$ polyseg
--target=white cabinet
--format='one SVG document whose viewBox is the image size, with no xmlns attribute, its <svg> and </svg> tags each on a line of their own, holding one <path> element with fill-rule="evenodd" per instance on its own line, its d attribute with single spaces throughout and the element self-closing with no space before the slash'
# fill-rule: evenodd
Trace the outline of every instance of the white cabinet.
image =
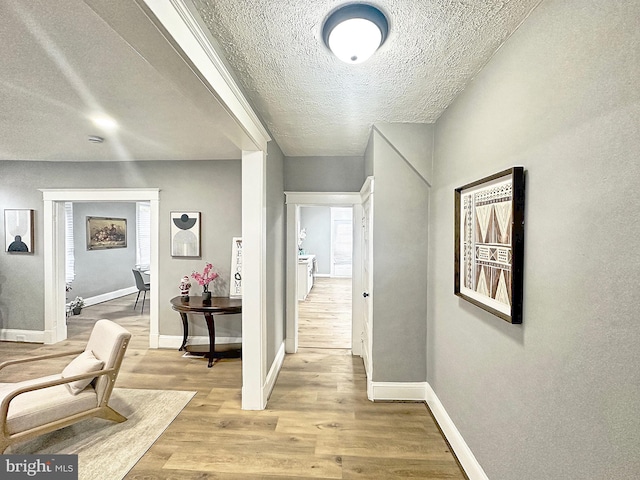
<svg viewBox="0 0 640 480">
<path fill-rule="evenodd" d="M 301 301 L 305 300 L 313 285 L 315 270 L 315 255 L 302 255 L 298 257 L 298 272 L 297 276 L 298 286 L 298 300 Z"/>
</svg>

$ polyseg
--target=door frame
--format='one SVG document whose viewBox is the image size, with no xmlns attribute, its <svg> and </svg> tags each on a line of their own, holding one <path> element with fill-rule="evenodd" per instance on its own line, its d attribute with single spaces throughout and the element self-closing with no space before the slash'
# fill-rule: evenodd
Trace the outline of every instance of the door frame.
<svg viewBox="0 0 640 480">
<path fill-rule="evenodd" d="M 285 192 L 286 216 L 286 312 L 285 353 L 296 353 L 298 349 L 298 306 L 297 293 L 298 233 L 300 226 L 300 207 L 305 206 L 353 207 L 353 265 L 357 267 L 352 269 L 352 355 L 361 355 L 362 312 L 362 304 L 356 300 L 360 297 L 353 293 L 361 291 L 362 280 L 360 270 L 357 266 L 361 259 L 361 230 L 359 220 L 362 214 L 360 192 Z"/>
<path fill-rule="evenodd" d="M 64 202 L 135 202 L 142 201 L 149 202 L 151 207 L 150 230 L 151 238 L 150 281 L 155 284 L 158 277 L 159 230 L 158 226 L 159 212 L 159 188 L 129 189 L 41 189 L 44 205 L 44 279 L 45 291 L 44 320 L 44 344 L 52 344 L 67 339 L 67 332 L 65 310 L 65 271 Z M 150 321 L 149 348 L 158 348 L 159 334 L 159 297 L 157 288 L 150 290 Z"/>
</svg>

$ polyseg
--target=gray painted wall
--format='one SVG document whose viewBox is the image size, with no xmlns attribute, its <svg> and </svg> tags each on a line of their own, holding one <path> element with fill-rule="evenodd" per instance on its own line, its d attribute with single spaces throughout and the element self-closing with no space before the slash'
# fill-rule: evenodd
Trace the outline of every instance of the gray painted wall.
<svg viewBox="0 0 640 480">
<path fill-rule="evenodd" d="M 426 354 L 427 276 L 429 201 L 429 188 L 424 179 L 409 160 L 399 153 L 406 149 L 404 143 L 392 144 L 374 128 L 366 153 L 367 164 L 375 177 L 373 228 L 373 286 L 370 299 L 373 303 L 373 382 L 424 382 L 426 377 Z M 423 152 L 420 164 L 430 164 L 432 150 Z M 426 126 L 424 133 L 430 133 L 434 127 Z"/>
<path fill-rule="evenodd" d="M 6 254 L 4 223 L 4 216 L 0 225 L 2 231 L 3 250 L 0 254 L 0 328 L 7 329 L 42 330 L 44 325 L 43 318 L 44 303 L 43 284 L 43 265 L 42 256 L 43 252 L 42 217 L 42 194 L 33 187 L 28 171 L 19 167 L 7 168 L 11 162 L 0 161 L 0 210 L 9 209 L 35 209 L 35 236 L 32 254 Z M 26 303 L 24 298 L 30 298 Z"/>
<path fill-rule="evenodd" d="M 640 89 L 637 82 L 640 77 L 640 1 L 546 0 L 537 8 L 437 123 L 431 215 L 428 343 L 428 380 L 491 480 L 622 479 L 637 478 L 640 467 L 640 330 L 638 323 L 640 257 L 636 251 L 640 230 L 637 211 L 640 204 Z M 527 171 L 523 325 L 511 325 L 453 295 L 453 189 L 514 165 L 524 165 Z"/>
<path fill-rule="evenodd" d="M 285 157 L 284 170 L 284 185 L 285 191 L 298 192 L 359 192 L 365 180 L 364 157 Z"/>
<path fill-rule="evenodd" d="M 376 123 L 373 128 L 408 161 L 413 169 L 429 183 L 431 182 L 433 165 L 432 156 L 434 141 L 434 128 L 432 124 L 394 123 Z"/>
<path fill-rule="evenodd" d="M 136 259 L 136 203 L 73 203 L 74 227 L 74 242 L 75 278 L 72 284 L 72 291 L 67 294 L 67 299 L 71 300 L 77 296 L 87 298 L 135 286 L 134 278 L 131 269 L 135 267 Z M 98 250 L 87 250 L 87 237 L 86 230 L 88 216 L 96 217 L 123 218 L 127 219 L 127 248 L 121 248 Z"/>
<path fill-rule="evenodd" d="M 0 326 L 4 328 L 42 331 L 43 327 L 44 294 L 41 286 L 43 279 L 43 241 L 42 194 L 38 188 L 160 188 L 160 260 L 158 286 L 160 299 L 159 322 L 160 334 L 181 336 L 182 328 L 179 316 L 169 307 L 169 299 L 179 294 L 178 285 L 180 278 L 204 267 L 205 260 L 211 262 L 221 276 L 213 284 L 214 295 L 228 295 L 232 237 L 241 235 L 241 162 L 237 160 L 224 161 L 92 162 L 30 162 L 0 161 L 0 204 L 5 208 L 32 208 L 36 210 L 35 243 L 35 254 L 19 257 L 0 254 Z M 172 258 L 170 250 L 170 211 L 200 210 L 202 222 L 202 259 Z M 221 336 L 240 336 L 239 316 L 231 316 L 216 322 L 217 334 Z M 207 335 L 204 322 L 195 321 L 193 331 L 194 335 Z M 25 295 L 29 295 L 30 302 L 21 301 Z"/>
<path fill-rule="evenodd" d="M 331 208 L 326 206 L 309 207 L 305 206 L 300 208 L 300 224 L 301 228 L 305 228 L 307 235 L 302 246 L 306 253 L 316 255 L 316 259 L 317 273 L 327 275 L 331 274 Z"/>
<path fill-rule="evenodd" d="M 284 157 L 276 142 L 270 141 L 268 145 L 267 170 L 266 176 L 267 188 L 267 239 L 266 243 L 267 255 L 266 287 L 267 293 L 267 364 L 271 365 L 279 348 L 284 340 L 285 332 L 285 279 L 286 269 L 285 264 L 286 214 L 284 200 Z"/>
</svg>

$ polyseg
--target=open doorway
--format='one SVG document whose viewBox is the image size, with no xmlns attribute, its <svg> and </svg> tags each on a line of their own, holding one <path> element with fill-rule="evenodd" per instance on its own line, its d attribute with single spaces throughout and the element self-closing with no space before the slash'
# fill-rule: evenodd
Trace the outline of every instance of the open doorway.
<svg viewBox="0 0 640 480">
<path fill-rule="evenodd" d="M 353 254 L 353 206 L 300 206 L 299 262 L 297 270 L 298 326 L 299 347 L 308 348 L 325 348 L 350 349 L 352 344 L 352 281 L 351 277 Z"/>
<path fill-rule="evenodd" d="M 103 318 L 111 319 L 121 324 L 122 319 L 130 317 L 129 322 L 143 324 L 148 338 L 150 318 L 149 313 L 150 297 L 145 290 L 141 297 L 136 275 L 139 275 L 140 281 L 150 287 L 151 249 L 150 202 L 65 202 L 65 277 L 67 333 L 69 337 L 90 331 L 97 320 Z"/>
<path fill-rule="evenodd" d="M 320 247 L 316 247 L 311 241 L 313 234 L 312 230 L 303 231 L 301 220 L 305 207 L 338 207 L 348 209 L 352 219 L 351 253 L 351 276 L 347 276 L 348 270 L 344 268 L 344 257 L 340 258 L 343 249 L 341 245 L 333 246 L 334 255 L 331 255 L 332 245 L 331 209 L 327 209 L 328 223 L 325 248 L 327 252 L 326 264 L 316 262 L 313 278 L 315 286 L 308 292 L 313 295 L 315 287 L 317 293 L 321 293 L 320 288 L 324 280 L 329 281 L 338 280 L 351 289 L 336 287 L 341 294 L 348 292 L 348 297 L 341 299 L 345 313 L 350 319 L 348 323 L 348 347 L 354 355 L 361 355 L 361 302 L 351 296 L 353 291 L 360 291 L 360 269 L 353 266 L 359 264 L 360 230 L 356 225 L 360 217 L 361 199 L 359 192 L 349 193 L 318 193 L 286 192 L 287 216 L 287 280 L 286 299 L 287 303 L 286 314 L 286 353 L 295 353 L 299 346 L 300 309 L 306 307 L 306 303 L 302 306 L 298 298 L 299 292 L 298 280 L 303 277 L 299 272 L 301 257 L 317 254 L 311 250 L 319 251 Z M 327 314 L 321 302 L 314 307 L 317 315 Z M 338 296 L 330 296 L 324 302 L 337 302 Z M 335 275 L 336 265 L 344 276 Z M 343 243 L 346 238 L 338 236 L 337 243 Z M 338 223 L 342 222 L 340 215 L 333 215 Z M 338 230 L 344 231 L 344 225 L 339 225 Z M 303 237 L 301 243 L 301 232 Z"/>
<path fill-rule="evenodd" d="M 148 202 L 150 209 L 150 265 L 149 274 L 152 282 L 158 275 L 158 225 L 159 189 L 85 189 L 79 190 L 61 189 L 43 190 L 44 212 L 44 246 L 45 283 L 50 287 L 45 290 L 45 343 L 55 343 L 67 338 L 66 311 L 66 299 L 65 220 L 65 203 L 72 202 Z M 158 348 L 158 300 L 157 289 L 151 289 L 149 301 L 149 348 Z"/>
</svg>

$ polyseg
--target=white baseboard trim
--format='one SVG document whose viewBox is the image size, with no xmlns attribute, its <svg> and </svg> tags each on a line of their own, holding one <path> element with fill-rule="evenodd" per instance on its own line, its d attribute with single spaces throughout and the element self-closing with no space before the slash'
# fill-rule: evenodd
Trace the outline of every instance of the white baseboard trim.
<svg viewBox="0 0 640 480">
<path fill-rule="evenodd" d="M 488 480 L 487 476 L 471 450 L 460 433 L 430 385 L 426 382 L 426 401 L 440 427 L 466 474 L 470 480 Z"/>
<path fill-rule="evenodd" d="M 269 371 L 266 378 L 265 383 L 263 387 L 263 398 L 268 399 L 274 387 L 279 373 L 282 367 L 285 356 L 285 344 L 286 343 L 282 342 Z"/>
<path fill-rule="evenodd" d="M 44 343 L 45 335 L 44 331 L 27 330 L 15 329 L 0 329 L 0 341 L 24 342 L 27 343 Z"/>
<path fill-rule="evenodd" d="M 470 480 L 489 480 L 487 476 L 435 393 L 428 382 L 374 382 L 367 379 L 367 386 L 368 398 L 373 401 L 415 401 L 426 402 L 466 474 Z"/>
<path fill-rule="evenodd" d="M 371 382 L 370 389 L 371 394 L 370 399 L 374 401 L 417 401 L 424 402 L 426 397 L 426 382 Z"/>
<path fill-rule="evenodd" d="M 139 291 L 135 286 L 126 288 L 87 298 L 84 298 L 85 306 L 90 306 L 94 305 L 118 298 L 132 294 L 136 293 Z"/>
<path fill-rule="evenodd" d="M 158 335 L 158 344 L 157 348 L 164 349 L 177 349 L 181 346 L 183 338 L 182 335 Z M 235 344 L 242 344 L 242 337 L 220 337 L 216 336 L 215 343 L 220 345 Z M 188 344 L 193 345 L 209 345 L 209 336 L 188 336 Z"/>
<path fill-rule="evenodd" d="M 285 353 L 296 353 L 297 351 L 294 339 L 286 338 L 285 341 Z"/>
</svg>

